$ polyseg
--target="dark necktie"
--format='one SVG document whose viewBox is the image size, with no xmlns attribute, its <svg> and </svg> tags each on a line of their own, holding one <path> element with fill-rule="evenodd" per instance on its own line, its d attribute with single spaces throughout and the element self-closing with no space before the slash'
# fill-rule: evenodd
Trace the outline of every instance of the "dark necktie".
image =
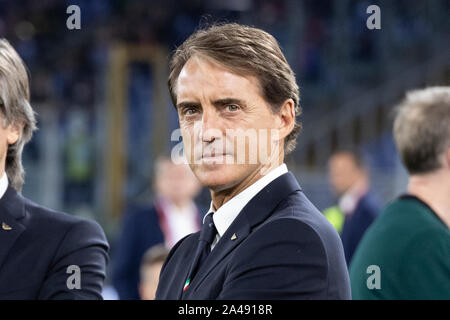
<svg viewBox="0 0 450 320">
<path fill-rule="evenodd" d="M 203 224 L 201 228 L 199 239 L 194 258 L 189 270 L 187 279 L 184 286 L 183 291 L 184 291 L 188 288 L 190 283 L 194 277 L 200 267 L 207 257 L 211 251 L 211 246 L 217 233 L 213 220 L 213 214 L 208 214 L 205 218 Z"/>
</svg>

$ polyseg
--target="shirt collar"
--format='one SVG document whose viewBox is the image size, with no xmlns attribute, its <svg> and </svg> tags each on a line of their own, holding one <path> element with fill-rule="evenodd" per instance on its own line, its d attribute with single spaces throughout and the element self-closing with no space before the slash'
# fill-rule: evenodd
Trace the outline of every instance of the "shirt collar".
<svg viewBox="0 0 450 320">
<path fill-rule="evenodd" d="M 8 187 L 8 183 L 9 184 L 7 176 L 5 171 L 0 179 L 0 198 L 2 198 L 6 191 Z"/>
<path fill-rule="evenodd" d="M 344 193 L 339 200 L 338 207 L 347 215 L 352 214 L 360 200 L 367 192 L 368 190 L 367 184 L 362 181 L 357 182 Z"/>
<path fill-rule="evenodd" d="M 209 210 L 205 217 L 209 214 L 214 213 L 213 218 L 214 223 L 219 235 L 222 236 L 248 202 L 265 187 L 274 180 L 280 176 L 288 172 L 286 164 L 284 163 L 270 171 L 254 183 L 225 203 L 216 211 L 214 211 L 212 200 L 211 202 Z"/>
</svg>

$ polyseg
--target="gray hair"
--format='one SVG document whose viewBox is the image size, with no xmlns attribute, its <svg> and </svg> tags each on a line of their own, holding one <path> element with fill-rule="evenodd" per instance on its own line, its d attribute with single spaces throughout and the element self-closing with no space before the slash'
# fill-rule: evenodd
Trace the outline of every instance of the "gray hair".
<svg viewBox="0 0 450 320">
<path fill-rule="evenodd" d="M 411 91 L 407 93 L 406 97 L 397 108 L 397 114 L 394 123 L 394 138 L 403 162 L 410 174 L 416 174 L 427 173 L 438 169 L 442 166 L 440 158 L 445 150 L 450 147 L 450 87 L 431 87 L 424 89 Z"/>
<path fill-rule="evenodd" d="M 0 39 L 0 110 L 3 128 L 7 127 L 10 125 L 16 125 L 22 128 L 19 138 L 15 143 L 8 146 L 5 164 L 5 169 L 9 182 L 13 188 L 20 192 L 24 181 L 24 171 L 21 160 L 24 145 L 31 139 L 33 131 L 36 129 L 36 123 L 35 114 L 29 102 L 30 98 L 28 75 L 24 63 L 18 54 L 6 39 Z"/>
</svg>

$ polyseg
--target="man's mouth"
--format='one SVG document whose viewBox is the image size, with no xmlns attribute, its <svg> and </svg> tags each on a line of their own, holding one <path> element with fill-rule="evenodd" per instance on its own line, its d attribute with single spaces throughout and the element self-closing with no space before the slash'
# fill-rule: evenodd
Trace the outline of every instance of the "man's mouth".
<svg viewBox="0 0 450 320">
<path fill-rule="evenodd" d="M 225 158 L 230 157 L 232 156 L 228 153 L 224 152 L 217 153 L 213 151 L 209 153 L 203 153 L 200 158 L 199 160 L 202 162 L 208 162 L 225 163 Z"/>
<path fill-rule="evenodd" d="M 229 155 L 230 154 L 224 153 L 219 153 L 217 154 L 213 152 L 214 153 L 207 154 L 203 154 L 201 158 L 201 159 L 218 158 L 225 157 Z"/>
</svg>

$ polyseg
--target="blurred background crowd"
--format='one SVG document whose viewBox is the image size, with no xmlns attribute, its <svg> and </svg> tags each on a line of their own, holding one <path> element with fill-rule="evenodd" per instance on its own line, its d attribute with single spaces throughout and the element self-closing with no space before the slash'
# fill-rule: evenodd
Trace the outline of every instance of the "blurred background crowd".
<svg viewBox="0 0 450 320">
<path fill-rule="evenodd" d="M 366 228 L 375 218 L 379 208 L 405 190 L 407 175 L 400 163 L 392 138 L 392 107 L 403 97 L 406 90 L 432 85 L 450 85 L 450 3 L 445 0 L 413 1 L 295 0 L 116 0 L 74 1 L 52 0 L 0 0 L 0 36 L 8 39 L 26 62 L 31 78 L 31 103 L 38 115 L 38 131 L 23 153 L 26 178 L 23 193 L 28 197 L 52 208 L 97 220 L 104 228 L 111 246 L 111 258 L 108 285 L 114 285 L 122 298 L 147 296 L 138 280 L 155 278 L 140 267 L 141 260 L 149 265 L 160 262 L 165 253 L 160 245 L 152 252 L 146 251 L 152 246 L 162 243 L 169 247 L 185 234 L 197 230 L 201 217 L 209 206 L 209 194 L 193 181 L 188 170 L 173 168 L 163 156 L 170 156 L 171 149 L 179 140 L 171 141 L 171 134 L 178 126 L 177 114 L 171 104 L 166 84 L 168 55 L 196 29 L 213 22 L 237 22 L 261 28 L 275 36 L 297 76 L 301 97 L 303 129 L 296 149 L 286 160 L 289 169 L 296 175 L 306 194 L 317 207 L 324 212 L 342 235 L 346 258 L 350 259 L 360 237 Z M 81 30 L 70 30 L 66 27 L 67 7 L 75 4 L 81 8 Z M 366 25 L 368 5 L 377 4 L 381 9 L 381 30 L 369 30 Z M 354 201 L 364 199 L 364 217 L 357 226 L 345 226 L 346 213 L 356 210 Z M 105 297 L 114 298 L 116 294 L 112 291 Z"/>
</svg>

